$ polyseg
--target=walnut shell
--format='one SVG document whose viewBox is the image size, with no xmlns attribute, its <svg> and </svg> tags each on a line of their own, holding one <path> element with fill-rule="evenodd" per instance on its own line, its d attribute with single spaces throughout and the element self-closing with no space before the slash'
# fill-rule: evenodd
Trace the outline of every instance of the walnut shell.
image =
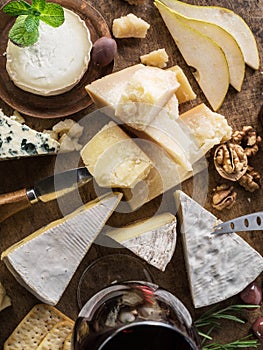
<svg viewBox="0 0 263 350">
<path fill-rule="evenodd" d="M 214 161 L 215 167 L 218 172 L 222 177 L 231 181 L 237 181 L 245 174 L 247 170 L 248 164 L 247 156 L 243 149 L 240 145 L 231 143 L 227 143 L 221 145 L 216 148 L 214 155 Z"/>
</svg>

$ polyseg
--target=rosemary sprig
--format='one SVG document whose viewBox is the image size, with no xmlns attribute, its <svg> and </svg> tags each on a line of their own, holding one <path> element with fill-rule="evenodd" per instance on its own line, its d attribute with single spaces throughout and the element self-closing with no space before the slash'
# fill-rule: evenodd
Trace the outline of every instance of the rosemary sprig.
<svg viewBox="0 0 263 350">
<path fill-rule="evenodd" d="M 257 340 L 252 339 L 248 339 L 252 336 L 250 335 L 248 335 L 248 336 L 232 342 L 225 344 L 211 343 L 202 347 L 202 350 L 231 350 L 241 348 L 245 349 L 252 348 L 257 348 L 259 344 Z"/>
<path fill-rule="evenodd" d="M 195 322 L 195 326 L 199 335 L 202 339 L 201 343 L 202 347 L 202 350 L 229 350 L 241 348 L 257 348 L 259 344 L 258 340 L 250 339 L 251 335 L 226 344 L 220 344 L 215 342 L 211 342 L 213 339 L 211 335 L 212 331 L 215 329 L 221 328 L 220 320 L 228 320 L 239 323 L 243 324 L 245 321 L 233 313 L 239 312 L 245 309 L 260 307 L 257 305 L 231 305 L 227 307 L 216 311 L 215 307 L 206 312 L 201 315 Z M 202 328 L 208 329 L 203 332 Z"/>
</svg>

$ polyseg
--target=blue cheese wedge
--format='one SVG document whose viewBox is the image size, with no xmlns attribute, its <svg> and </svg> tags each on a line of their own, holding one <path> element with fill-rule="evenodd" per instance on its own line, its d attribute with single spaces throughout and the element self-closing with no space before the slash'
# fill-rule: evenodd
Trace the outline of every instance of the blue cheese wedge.
<svg viewBox="0 0 263 350">
<path fill-rule="evenodd" d="M 55 221 L 44 227 L 12 246 L 2 253 L 1 258 L 19 283 L 27 289 L 40 300 L 47 304 L 54 305 L 58 302 L 65 290 L 77 268 L 92 244 L 115 209 L 120 201 L 122 196 L 119 192 L 115 194 L 111 193 L 86 204 L 74 212 L 60 220 Z"/>
<path fill-rule="evenodd" d="M 263 271 L 263 260 L 262 256 L 240 237 L 235 233 L 225 234 L 221 235 L 217 234 L 211 234 L 214 226 L 220 222 L 215 216 L 206 210 L 182 191 L 176 191 L 175 194 L 176 203 L 179 208 L 179 217 L 180 229 L 183 239 L 186 263 L 193 301 L 196 308 L 207 306 L 224 300 L 237 294 L 245 288 L 250 283 L 256 279 L 259 274 Z"/>
<path fill-rule="evenodd" d="M 60 144 L 55 140 L 47 133 L 43 133 L 32 129 L 26 125 L 22 124 L 11 118 L 4 115 L 0 109 L 0 160 L 23 157 L 38 155 L 54 154 L 58 153 L 60 148 Z"/>
<path fill-rule="evenodd" d="M 14 45 L 9 39 L 6 52 L 7 58 L 6 69 L 11 79 L 15 85 L 24 90 L 32 93 L 44 96 L 58 95 L 69 90 L 79 82 L 87 70 L 90 59 L 90 55 L 92 44 L 90 37 L 90 33 L 84 21 L 76 14 L 68 9 L 64 9 L 65 21 L 60 27 L 54 28 L 40 21 L 39 30 L 39 38 L 36 44 L 26 47 L 20 47 Z"/>
<path fill-rule="evenodd" d="M 106 235 L 116 241 L 150 264 L 164 272 L 167 265 L 170 261 L 173 255 L 175 249 L 177 236 L 176 233 L 176 217 L 169 213 L 164 213 L 145 220 L 142 220 L 124 227 L 108 231 Z"/>
</svg>

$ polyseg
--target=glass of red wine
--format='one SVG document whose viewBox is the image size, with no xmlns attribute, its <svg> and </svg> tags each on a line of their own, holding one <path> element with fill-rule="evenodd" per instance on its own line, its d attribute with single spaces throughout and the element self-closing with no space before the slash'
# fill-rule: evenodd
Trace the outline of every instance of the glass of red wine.
<svg viewBox="0 0 263 350">
<path fill-rule="evenodd" d="M 155 350 L 159 349 L 172 350 L 195 350 L 200 349 L 199 340 L 189 312 L 180 300 L 172 294 L 153 283 L 150 272 L 141 261 L 128 255 L 118 254 L 113 254 L 97 260 L 85 270 L 80 280 L 78 288 L 78 302 L 81 309 L 74 327 L 73 338 L 74 350 Z M 133 279 L 127 278 L 131 274 Z"/>
</svg>

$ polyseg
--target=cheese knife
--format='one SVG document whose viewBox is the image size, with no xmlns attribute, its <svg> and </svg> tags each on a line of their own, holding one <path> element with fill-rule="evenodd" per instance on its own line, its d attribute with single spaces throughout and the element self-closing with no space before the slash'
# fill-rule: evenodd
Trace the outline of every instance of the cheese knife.
<svg viewBox="0 0 263 350">
<path fill-rule="evenodd" d="M 0 196 L 0 222 L 4 221 L 7 218 L 20 211 L 29 207 L 33 204 L 39 201 L 44 202 L 48 202 L 66 194 L 87 183 L 93 178 L 85 167 L 73 169 L 50 176 L 39 181 L 31 188 L 18 190 L 13 192 L 2 194 Z"/>
<path fill-rule="evenodd" d="M 214 231 L 211 233 L 215 234 L 219 234 L 235 232 L 244 231 L 248 231 L 263 230 L 263 211 L 262 211 L 254 213 L 250 214 L 249 214 L 224 222 L 221 223 L 214 227 Z"/>
</svg>

